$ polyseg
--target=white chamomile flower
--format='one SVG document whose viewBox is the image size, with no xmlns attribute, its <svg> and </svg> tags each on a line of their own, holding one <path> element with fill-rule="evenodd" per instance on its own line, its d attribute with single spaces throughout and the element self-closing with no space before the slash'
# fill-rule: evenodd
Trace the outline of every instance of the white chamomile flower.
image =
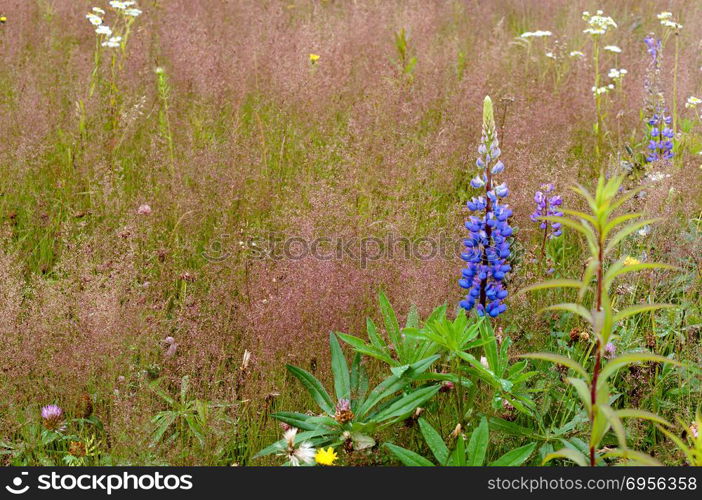
<svg viewBox="0 0 702 500">
<path fill-rule="evenodd" d="M 101 25 L 96 28 L 95 32 L 100 35 L 105 35 L 103 36 L 109 37 L 112 35 L 112 31 L 110 27 L 106 25 Z"/>
<path fill-rule="evenodd" d="M 103 16 L 105 15 L 105 11 L 102 9 L 98 7 L 94 7 L 93 6 L 92 11 L 101 16 Z"/>
<path fill-rule="evenodd" d="M 556 57 L 553 52 L 549 52 L 551 51 L 545 53 L 545 56 L 552 59 L 556 59 Z"/>
<path fill-rule="evenodd" d="M 685 106 L 687 108 L 696 108 L 701 102 L 702 104 L 702 99 L 700 99 L 694 96 L 690 96 L 689 98 L 688 96 Z"/>
<path fill-rule="evenodd" d="M 86 17 L 89 22 L 95 26 L 98 26 L 102 24 L 102 19 L 100 16 L 90 13 L 86 15 Z"/>
<path fill-rule="evenodd" d="M 581 51 L 577 51 L 571 51 L 569 54 L 570 57 L 575 57 L 580 58 L 584 57 L 585 54 Z"/>
<path fill-rule="evenodd" d="M 133 17 L 137 17 L 143 12 L 139 9 L 133 8 L 128 8 L 130 9 L 126 9 L 124 13 L 126 16 Z"/>
<path fill-rule="evenodd" d="M 611 68 L 608 73 L 608 77 L 615 80 L 619 80 L 629 72 L 627 70 L 622 68 L 620 69 L 615 68 Z"/>
<path fill-rule="evenodd" d="M 657 17 L 660 20 L 664 20 L 672 18 L 672 13 L 670 12 L 665 11 L 658 14 Z"/>
<path fill-rule="evenodd" d="M 122 36 L 112 36 L 106 41 L 101 44 L 104 47 L 115 48 L 119 47 L 122 40 Z"/>
<path fill-rule="evenodd" d="M 608 45 L 604 47 L 604 50 L 615 53 L 621 53 L 622 51 L 623 50 L 619 47 L 615 45 Z"/>
<path fill-rule="evenodd" d="M 125 10 L 127 7 L 126 2 L 117 0 L 111 0 L 109 3 L 112 8 L 119 10 Z"/>
</svg>

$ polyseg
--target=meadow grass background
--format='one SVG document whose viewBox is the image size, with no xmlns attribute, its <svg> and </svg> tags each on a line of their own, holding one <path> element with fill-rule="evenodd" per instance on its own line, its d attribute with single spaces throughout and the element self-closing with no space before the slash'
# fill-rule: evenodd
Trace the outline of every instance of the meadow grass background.
<svg viewBox="0 0 702 500">
<path fill-rule="evenodd" d="M 376 294 L 383 289 L 402 316 L 415 304 L 423 316 L 446 301 L 452 311 L 462 295 L 456 283 L 463 263 L 457 258 L 408 259 L 384 258 L 363 265 L 356 259 L 256 259 L 251 244 L 271 233 L 308 238 L 463 237 L 464 203 L 470 196 L 484 95 L 493 97 L 517 234 L 512 291 L 543 278 L 543 264 L 534 261 L 541 235 L 529 219 L 534 191 L 544 182 L 555 182 L 569 205 L 580 202 L 565 189 L 575 181 L 591 186 L 599 170 L 628 159 L 625 145 L 639 151 L 645 135 L 641 115 L 646 54 L 643 36 L 660 28 L 655 14 L 668 8 L 682 21 L 678 107 L 687 129 L 674 165 L 665 166 L 671 177 L 652 187 L 637 209 L 666 218 L 646 237 L 628 241 L 629 252 L 683 267 L 683 272 L 646 274 L 620 300 L 681 303 L 677 310 L 630 320 L 620 334 L 623 347 L 647 347 L 700 365 L 701 169 L 702 127 L 681 103 L 702 90 L 702 5 L 693 1 L 469 1 L 142 0 L 122 71 L 118 72 L 117 112 L 109 106 L 104 84 L 88 98 L 96 38 L 84 15 L 100 2 L 57 0 L 2 0 L 0 12 L 8 21 L 0 26 L 0 442 L 31 443 L 25 432 L 44 404 L 56 402 L 74 416 L 85 412 L 86 401 L 106 428 L 98 438 L 100 453 L 120 464 L 249 464 L 254 453 L 279 437 L 279 426 L 267 416 L 274 409 L 313 409 L 300 384 L 285 374 L 284 363 L 303 365 L 328 382 L 328 333 L 335 330 L 365 336 L 365 316 L 378 317 Z M 567 57 L 569 51 L 591 49 L 579 12 L 601 8 L 620 24 L 607 41 L 623 48 L 621 55 L 607 54 L 602 67 L 625 67 L 629 73 L 608 105 L 604 155 L 594 156 L 592 60 Z M 172 395 L 189 375 L 191 396 L 226 406 L 212 413 L 205 447 L 192 440 L 151 445 L 151 417 L 166 406 L 147 386 L 155 378 Z M 557 296 L 551 291 L 535 298 L 514 297 L 497 324 L 515 341 L 513 353 L 564 348 L 576 319 L 534 312 Z M 646 370 L 621 381 L 624 394 L 646 408 L 690 421 L 700 400 L 700 372 L 675 381 Z M 579 277 L 585 256 L 579 239 L 568 231 L 551 249 L 557 276 Z M 643 426 L 633 431 L 645 449 L 671 465 L 682 460 L 661 437 Z M 394 34 L 404 28 L 417 63 L 410 77 L 398 70 Z M 558 379 L 547 373 L 534 390 L 545 413 L 558 400 Z M 156 67 L 163 67 L 170 87 L 167 110 L 173 149 L 163 122 L 164 104 L 158 93 Z M 555 35 L 526 47 L 513 41 L 521 32 L 548 29 Z M 361 458 L 362 463 L 395 463 L 383 451 Z M 398 431 L 406 446 L 420 446 L 414 430 Z M 666 46 L 664 79 L 670 90 L 672 50 Z M 516 444 L 495 434 L 495 456 Z M 251 367 L 243 378 L 240 367 L 245 349 L 252 353 Z M 555 61 L 545 56 L 557 39 L 564 55 Z M 178 343 L 175 355 L 166 357 L 166 336 Z M 219 260 L 205 258 L 224 249 L 229 257 Z M 441 429 L 446 435 L 454 426 L 447 415 Z M 137 213 L 143 203 L 151 206 L 151 214 Z"/>
</svg>

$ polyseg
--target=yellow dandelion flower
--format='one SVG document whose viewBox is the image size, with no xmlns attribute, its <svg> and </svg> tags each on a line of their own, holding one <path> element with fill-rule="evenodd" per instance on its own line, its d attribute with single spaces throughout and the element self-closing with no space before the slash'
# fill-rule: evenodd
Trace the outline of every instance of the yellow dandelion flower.
<svg viewBox="0 0 702 500">
<path fill-rule="evenodd" d="M 623 264 L 626 266 L 636 265 L 640 264 L 640 261 L 637 259 L 630 256 L 627 256 L 624 261 Z"/>
<path fill-rule="evenodd" d="M 309 59 L 312 64 L 314 64 L 319 60 L 321 56 L 317 54 L 311 53 L 309 55 Z"/>
<path fill-rule="evenodd" d="M 322 448 L 318 449 L 316 453 L 315 458 L 316 462 L 321 465 L 329 466 L 333 466 L 338 457 L 336 453 L 332 447 L 328 447 L 326 450 Z"/>
</svg>

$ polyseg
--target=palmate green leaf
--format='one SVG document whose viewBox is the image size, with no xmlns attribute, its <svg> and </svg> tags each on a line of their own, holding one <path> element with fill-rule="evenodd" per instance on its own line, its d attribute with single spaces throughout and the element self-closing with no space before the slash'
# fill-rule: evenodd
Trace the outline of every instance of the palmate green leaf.
<svg viewBox="0 0 702 500">
<path fill-rule="evenodd" d="M 618 322 L 625 318 L 641 313 L 660 309 L 669 308 L 673 308 L 677 306 L 670 304 L 638 304 L 636 305 L 630 306 L 623 309 L 614 315 L 614 323 Z"/>
<path fill-rule="evenodd" d="M 544 465 L 552 460 L 557 459 L 566 459 L 571 461 L 581 466 L 589 466 L 589 459 L 582 453 L 574 449 L 570 448 L 563 448 L 555 452 L 550 453 L 544 457 L 542 461 L 542 465 Z"/>
<path fill-rule="evenodd" d="M 519 290 L 517 294 L 520 295 L 532 291 L 553 288 L 576 288 L 580 289 L 584 287 L 584 283 L 578 280 L 570 279 L 557 279 L 553 280 L 550 280 L 531 285 Z"/>
<path fill-rule="evenodd" d="M 633 460 L 635 462 L 640 465 L 649 466 L 662 466 L 663 464 L 649 455 L 641 452 L 629 449 L 614 449 L 602 455 L 602 458 L 611 458 L 616 457 Z M 625 466 L 630 464 L 621 464 Z"/>
<path fill-rule="evenodd" d="M 369 420 L 375 422 L 382 422 L 390 420 L 403 418 L 407 416 L 412 412 L 420 405 L 435 395 L 440 389 L 441 385 L 434 385 L 415 390 L 403 396 L 377 413 L 369 416 Z"/>
<path fill-rule="evenodd" d="M 634 409 L 621 409 L 616 411 L 615 412 L 617 417 L 621 419 L 626 418 L 637 418 L 647 420 L 665 425 L 671 427 L 672 427 L 672 424 L 663 418 L 653 413 L 644 410 Z"/>
<path fill-rule="evenodd" d="M 350 400 L 350 395 L 351 391 L 350 386 L 350 375 L 346 359 L 339 343 L 336 337 L 333 333 L 330 333 L 331 366 L 334 379 L 334 384 L 337 400 L 345 399 Z"/>
<path fill-rule="evenodd" d="M 622 240 L 636 231 L 643 227 L 657 222 L 663 219 L 659 218 L 653 218 L 637 222 L 626 226 L 615 234 L 608 243 L 603 253 L 607 254 L 613 250 Z"/>
<path fill-rule="evenodd" d="M 432 426 L 423 418 L 419 418 L 419 424 L 420 430 L 428 446 L 439 464 L 440 465 L 446 465 L 450 452 L 443 439 L 433 426 Z"/>
<path fill-rule="evenodd" d="M 471 434 L 468 444 L 467 451 L 467 465 L 472 466 L 483 466 L 487 450 L 489 439 L 489 429 L 487 419 L 482 416 L 480 423 Z"/>
<path fill-rule="evenodd" d="M 582 377 L 589 380 L 589 375 L 580 363 L 570 358 L 560 355 L 552 353 L 526 353 L 518 356 L 522 358 L 533 359 L 539 359 L 566 366 L 582 376 Z"/>
<path fill-rule="evenodd" d="M 591 312 L 583 306 L 579 304 L 573 303 L 560 303 L 562 304 L 557 304 L 543 308 L 538 312 L 557 310 L 562 310 L 571 312 L 580 316 L 592 325 L 593 319 Z"/>
<path fill-rule="evenodd" d="M 300 368 L 288 364 L 286 367 L 290 373 L 300 381 L 323 411 L 330 415 L 335 415 L 335 406 L 331 398 L 319 380 L 315 378 L 312 374 Z"/>
<path fill-rule="evenodd" d="M 581 401 L 587 410 L 588 414 L 591 412 L 591 395 L 590 388 L 586 382 L 582 379 L 570 377 L 568 377 L 567 380 L 575 389 Z"/>
<path fill-rule="evenodd" d="M 391 443 L 385 443 L 383 446 L 385 447 L 398 458 L 403 465 L 408 466 L 420 467 L 421 466 L 435 466 L 432 462 L 425 458 L 415 452 L 406 449 Z"/>
<path fill-rule="evenodd" d="M 537 444 L 535 443 L 531 443 L 512 450 L 506 453 L 496 460 L 488 464 L 488 466 L 520 466 L 531 456 L 535 449 Z"/>
<path fill-rule="evenodd" d="M 620 368 L 630 364 L 649 361 L 672 364 L 678 366 L 682 365 L 678 362 L 659 355 L 648 352 L 634 352 L 621 355 L 613 359 L 606 364 L 600 373 L 598 381 L 598 388 L 603 383 Z"/>
</svg>

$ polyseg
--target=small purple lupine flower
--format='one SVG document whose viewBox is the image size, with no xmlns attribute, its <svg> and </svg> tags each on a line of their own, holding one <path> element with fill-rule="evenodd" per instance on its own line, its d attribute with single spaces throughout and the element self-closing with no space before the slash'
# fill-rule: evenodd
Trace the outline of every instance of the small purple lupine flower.
<svg viewBox="0 0 702 500">
<path fill-rule="evenodd" d="M 52 404 L 42 407 L 41 412 L 42 423 L 48 430 L 57 431 L 61 431 L 65 430 L 65 425 L 63 417 L 63 411 L 59 406 Z"/>
<path fill-rule="evenodd" d="M 673 141 L 674 135 L 672 130 L 669 126 L 672 120 L 668 113 L 662 91 L 660 74 L 662 61 L 662 42 L 651 35 L 647 35 L 644 40 L 648 53 L 651 57 L 644 86 L 646 94 L 645 112 L 648 117 L 647 122 L 649 143 L 647 147 L 648 151 L 645 158 L 647 163 L 663 159 L 669 160 L 673 157 Z"/>
<path fill-rule="evenodd" d="M 541 185 L 542 191 L 535 192 L 534 200 L 536 204 L 536 209 L 531 215 L 531 220 L 540 223 L 540 228 L 544 230 L 544 238 L 554 238 L 562 235 L 562 224 L 559 222 L 550 222 L 538 219 L 541 217 L 549 216 L 554 217 L 562 217 L 563 213 L 559 208 L 562 204 L 562 199 L 560 195 L 551 195 L 555 190 L 555 186 L 550 183 Z"/>
<path fill-rule="evenodd" d="M 616 347 L 612 342 L 608 342 L 605 346 L 604 351 L 604 356 L 606 359 L 610 359 L 610 360 L 614 358 L 616 354 Z"/>
<path fill-rule="evenodd" d="M 487 315 L 496 317 L 507 309 L 503 301 L 509 295 L 502 283 L 511 268 L 508 259 L 510 255 L 510 237 L 513 232 L 508 221 L 512 214 L 512 210 L 500 201 L 509 195 L 509 189 L 505 183 L 494 185 L 493 176 L 501 173 L 504 169 L 504 164 L 499 159 L 501 152 L 497 136 L 491 99 L 487 96 L 484 101 L 482 139 L 478 149 L 479 157 L 475 163 L 481 171 L 471 182 L 471 186 L 477 189 L 484 189 L 484 194 L 473 198 L 467 202 L 468 209 L 478 215 L 471 215 L 465 225 L 469 232 L 469 237 L 464 240 L 465 250 L 460 257 L 467 262 L 467 267 L 463 270 L 459 285 L 469 291 L 459 305 L 468 311 L 475 308 L 479 316 Z"/>
</svg>

